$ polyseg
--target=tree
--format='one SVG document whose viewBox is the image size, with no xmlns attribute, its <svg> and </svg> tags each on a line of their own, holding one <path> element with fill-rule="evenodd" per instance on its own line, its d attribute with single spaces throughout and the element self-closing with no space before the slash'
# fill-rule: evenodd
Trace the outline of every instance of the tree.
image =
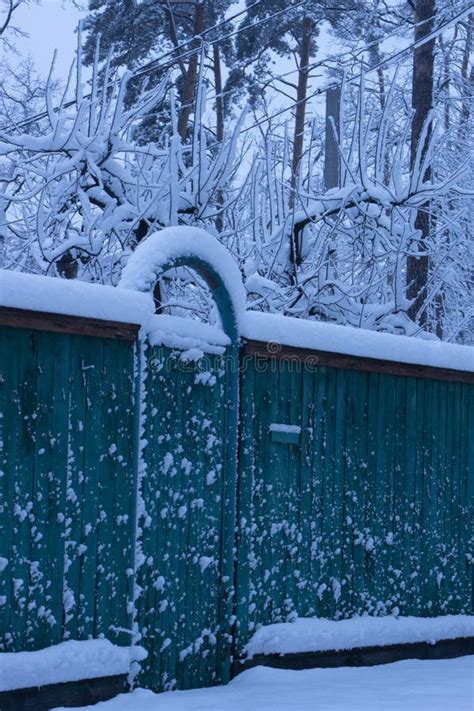
<svg viewBox="0 0 474 711">
<path fill-rule="evenodd" d="M 90 95 L 85 93 L 78 74 L 74 93 L 75 101 L 68 105 L 68 86 L 55 107 L 51 88 L 46 93 L 47 125 L 43 125 L 41 135 L 30 135 L 17 132 L 13 123 L 10 130 L 0 131 L 0 155 L 6 175 L 0 197 L 3 201 L 6 223 L 4 232 L 7 245 L 4 266 L 42 272 L 57 271 L 62 275 L 115 284 L 127 254 L 153 229 L 176 224 L 199 224 L 212 227 L 215 194 L 226 187 L 234 169 L 234 154 L 239 122 L 234 135 L 225 138 L 211 157 L 206 148 L 206 133 L 202 119 L 205 109 L 205 91 L 202 85 L 198 97 L 192 149 L 183 145 L 177 133 L 177 110 L 171 96 L 172 126 L 160 142 L 143 147 L 133 142 L 133 125 L 166 100 L 164 83 L 145 93 L 133 107 L 127 108 L 125 99 L 130 78 L 128 74 L 114 80 L 111 67 L 105 68 L 103 82 L 98 81 L 99 71 L 95 66 Z"/>
<path fill-rule="evenodd" d="M 180 104 L 178 123 L 178 133 L 184 141 L 188 136 L 189 119 L 193 111 L 196 94 L 203 32 L 207 32 L 222 20 L 225 12 L 230 4 L 230 0 L 197 0 L 193 2 L 166 0 L 90 0 L 89 5 L 90 13 L 85 22 L 85 29 L 88 34 L 85 46 L 85 60 L 88 65 L 94 61 L 96 42 L 100 33 L 100 60 L 111 54 L 113 66 L 136 70 L 146 63 L 150 65 L 145 76 L 153 83 L 161 80 L 164 74 L 169 73 L 176 88 Z M 211 60 L 213 66 L 214 82 L 218 95 L 221 73 L 221 54 L 229 51 L 230 43 L 218 43 L 218 34 L 214 33 Z M 223 131 L 222 101 L 220 95 L 216 102 L 218 132 L 221 136 Z M 139 81 L 129 83 L 130 101 L 134 100 L 144 75 L 140 74 Z M 157 55 L 164 58 L 157 61 Z"/>
<path fill-rule="evenodd" d="M 14 46 L 9 39 L 9 35 L 17 36 L 22 34 L 21 30 L 13 24 L 14 17 L 16 12 L 21 5 L 27 4 L 30 0 L 0 0 L 0 46 L 2 45 L 11 51 L 11 50 L 15 51 Z"/>
<path fill-rule="evenodd" d="M 416 170 L 418 161 L 423 162 L 427 152 L 431 133 L 430 116 L 433 109 L 434 74 L 434 60 L 435 38 L 415 47 L 413 54 L 412 95 L 413 117 L 411 127 L 411 152 L 410 163 L 412 172 Z M 421 308 L 427 297 L 426 291 L 429 274 L 428 241 L 430 234 L 430 220 L 429 203 L 423 203 L 417 212 L 415 226 L 420 235 L 417 241 L 417 250 L 419 254 L 409 255 L 407 262 L 407 297 L 413 301 L 409 312 L 412 319 L 419 318 L 420 326 L 427 322 L 427 310 Z M 436 20 L 436 0 L 414 0 L 413 5 L 415 27 L 414 36 L 415 44 L 431 34 Z M 431 177 L 431 170 L 428 164 L 423 179 L 428 182 Z"/>
<path fill-rule="evenodd" d="M 253 167 L 247 190 L 242 199 L 242 219 L 244 223 L 258 215 L 252 238 L 252 251 L 246 262 L 247 286 L 252 307 L 372 329 L 413 335 L 419 332 L 418 319 L 409 318 L 410 301 L 406 297 L 406 256 L 410 254 L 415 236 L 414 216 L 425 202 L 445 206 L 452 200 L 458 206 L 450 212 L 439 211 L 440 225 L 450 229 L 451 241 L 449 251 L 444 248 L 441 230 L 429 243 L 429 255 L 436 268 L 427 287 L 427 299 L 432 302 L 444 282 L 450 281 L 451 303 L 443 318 L 452 338 L 459 338 L 464 327 L 466 310 L 472 290 L 472 258 L 466 261 L 468 220 L 467 204 L 473 193 L 467 189 L 469 162 L 463 157 L 433 180 L 426 180 L 426 168 L 443 162 L 444 137 L 434 132 L 427 144 L 423 162 L 417 157 L 414 170 L 410 170 L 410 142 L 411 115 L 404 115 L 404 91 L 394 80 L 389 88 L 382 111 L 377 95 L 366 91 L 362 80 L 353 119 L 346 115 L 344 123 L 351 126 L 351 134 L 341 145 L 341 185 L 337 188 L 325 189 L 322 175 L 316 180 L 314 162 L 308 162 L 300 181 L 299 210 L 291 210 L 283 198 L 289 191 L 287 138 L 282 137 L 282 147 L 275 149 L 268 140 L 263 146 L 259 163 Z M 302 244 L 302 257 L 296 282 L 289 276 L 286 268 L 288 237 L 296 229 Z M 245 212 L 243 205 L 250 205 L 250 214 Z M 313 152 L 317 153 L 318 131 Z M 392 142 L 393 133 L 402 138 Z M 388 153 L 390 172 L 386 174 Z M 330 249 L 335 241 L 338 250 Z M 456 282 L 451 276 L 455 270 Z"/>
<path fill-rule="evenodd" d="M 406 35 L 407 20 L 398 16 L 395 1 L 389 19 L 381 17 L 382 0 L 364 0 L 352 14 L 341 14 L 332 31 L 345 41 L 345 52 L 319 61 L 330 67 L 327 120 L 316 110 L 309 116 L 308 97 L 327 91 L 327 85 L 314 87 L 315 55 L 319 26 L 316 14 L 330 11 L 327 4 L 312 5 L 311 26 L 302 6 L 248 6 L 246 16 L 257 9 L 264 14 L 244 21 L 234 36 L 237 73 L 224 90 L 216 70 L 231 54 L 219 55 L 225 39 L 206 1 L 203 34 L 210 41 L 196 52 L 181 41 L 178 7 L 173 4 L 176 40 L 168 39 L 171 77 L 160 69 L 144 87 L 141 63 L 156 55 L 128 60 L 133 71 L 124 71 L 120 52 L 100 60 L 95 50 L 90 94 L 82 84 L 79 71 L 73 70 L 63 96 L 56 93 L 50 78 L 43 92 L 33 93 L 12 75 L 3 98 L 4 116 L 0 138 L 2 266 L 116 284 L 127 255 L 153 230 L 176 224 L 201 224 L 231 249 L 245 277 L 250 308 L 410 335 L 437 331 L 447 340 L 471 341 L 473 328 L 474 251 L 472 247 L 472 171 L 468 159 L 472 146 L 472 93 L 471 24 L 467 17 L 443 34 L 433 66 L 432 110 L 421 127 L 414 151 L 414 115 L 407 87 L 411 81 L 412 57 L 409 48 L 385 58 L 383 37 Z M 204 303 L 182 269 L 177 286 L 162 280 L 155 295 L 162 308 L 181 311 Z M 185 139 L 179 134 L 184 105 L 181 63 L 187 73 L 191 59 L 199 57 Z M 242 132 L 242 117 L 226 132 L 233 111 L 228 103 L 248 89 L 256 121 Z M 428 269 L 422 298 L 407 298 L 407 264 L 426 258 Z M 17 126 L 18 118 L 29 117 L 28 95 L 33 103 L 45 99 L 47 115 Z M 276 74 L 272 62 L 277 53 L 297 59 L 294 71 Z M 429 234 L 421 250 L 418 217 L 429 206 Z M 278 94 L 296 104 L 261 113 Z M 435 34 L 452 12 L 437 12 Z M 143 119 L 155 122 L 153 134 L 144 130 Z M 369 35 L 369 43 L 360 46 L 360 33 Z M 215 98 L 215 114 L 209 111 L 209 97 Z"/>
<path fill-rule="evenodd" d="M 342 0 L 335 5 L 328 0 L 320 0 L 316 2 L 302 2 L 292 5 L 282 1 L 267 1 L 260 3 L 253 3 L 247 0 L 248 11 L 239 28 L 240 32 L 236 42 L 236 66 L 230 74 L 228 83 L 229 91 L 246 84 L 255 101 L 260 94 L 262 85 L 282 94 L 293 99 L 295 109 L 293 133 L 289 203 L 292 210 L 296 206 L 301 162 L 303 157 L 308 88 L 312 73 L 311 59 L 316 53 L 319 28 L 326 19 L 335 24 L 341 13 L 352 10 L 354 6 L 349 0 Z M 288 78 L 291 73 L 282 76 L 272 70 L 272 59 L 275 55 L 294 58 L 296 81 Z M 298 266 L 302 257 L 302 245 L 297 233 L 292 233 L 290 249 L 290 271 L 293 281 L 297 279 Z"/>
</svg>

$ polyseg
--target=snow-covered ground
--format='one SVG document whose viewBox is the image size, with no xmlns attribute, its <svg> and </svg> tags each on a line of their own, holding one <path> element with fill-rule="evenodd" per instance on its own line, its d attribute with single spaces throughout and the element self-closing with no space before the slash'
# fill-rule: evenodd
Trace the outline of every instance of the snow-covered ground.
<svg viewBox="0 0 474 711">
<path fill-rule="evenodd" d="M 140 647 L 123 647 L 115 645 L 105 639 L 79 641 L 70 640 L 37 651 L 8 653 L 0 653 L 0 692 L 16 689 L 28 688 L 107 676 L 126 674 L 136 669 L 135 664 L 147 656 L 146 651 Z"/>
<path fill-rule="evenodd" d="M 297 618 L 292 622 L 272 624 L 260 627 L 246 646 L 245 651 L 249 657 L 261 654 L 282 654 L 317 651 L 351 649 L 372 646 L 382 646 L 424 642 L 433 644 L 441 640 L 469 637 L 474 637 L 474 615 L 447 615 L 435 617 L 391 616 L 372 617 L 368 615 L 337 621 L 321 618 Z"/>
<path fill-rule="evenodd" d="M 257 667 L 244 672 L 225 687 L 159 694 L 139 689 L 132 693 L 88 708 L 97 711 L 324 711 L 471 711 L 474 707 L 474 656 L 448 660 L 410 660 L 373 667 L 304 670 L 294 671 Z"/>
</svg>

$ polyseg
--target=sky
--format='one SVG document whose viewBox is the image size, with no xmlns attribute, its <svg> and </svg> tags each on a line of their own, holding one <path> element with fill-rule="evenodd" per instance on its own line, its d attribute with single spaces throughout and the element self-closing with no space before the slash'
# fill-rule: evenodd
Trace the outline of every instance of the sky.
<svg viewBox="0 0 474 711">
<path fill-rule="evenodd" d="M 55 75 L 59 78 L 66 77 L 70 65 L 73 60 L 76 48 L 76 37 L 75 30 L 79 20 L 85 13 L 78 10 L 71 0 L 42 0 L 41 4 L 33 4 L 20 7 L 15 14 L 14 24 L 27 35 L 15 38 L 14 43 L 20 56 L 26 56 L 30 54 L 40 75 L 46 75 L 49 71 L 55 48 L 58 52 Z M 15 62 L 15 57 L 10 56 L 11 62 Z"/>
</svg>

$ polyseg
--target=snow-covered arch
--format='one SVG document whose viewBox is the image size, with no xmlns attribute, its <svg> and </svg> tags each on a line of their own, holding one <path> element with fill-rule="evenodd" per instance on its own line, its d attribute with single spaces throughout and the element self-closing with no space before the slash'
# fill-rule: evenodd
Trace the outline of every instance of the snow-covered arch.
<svg viewBox="0 0 474 711">
<path fill-rule="evenodd" d="M 170 269 L 185 265 L 194 270 L 203 278 L 211 292 L 218 308 L 224 330 L 233 344 L 237 343 L 241 331 L 242 319 L 245 308 L 245 292 L 240 272 L 232 256 L 225 247 L 203 229 L 186 226 L 166 228 L 153 234 L 137 247 L 123 271 L 119 287 L 145 292 L 151 292 L 160 276 Z"/>
</svg>

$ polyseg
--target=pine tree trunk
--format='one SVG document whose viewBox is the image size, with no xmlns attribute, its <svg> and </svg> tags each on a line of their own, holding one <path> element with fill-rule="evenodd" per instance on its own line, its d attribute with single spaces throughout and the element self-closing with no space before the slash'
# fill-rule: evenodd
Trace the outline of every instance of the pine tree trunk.
<svg viewBox="0 0 474 711">
<path fill-rule="evenodd" d="M 434 56 L 435 40 L 432 39 L 414 50 L 413 65 L 412 94 L 412 106 L 414 111 L 411 130 L 411 169 L 413 170 L 417 152 L 425 123 L 433 106 L 434 70 Z M 429 262 L 427 252 L 430 228 L 429 203 L 425 203 L 419 208 L 415 221 L 415 228 L 420 231 L 420 237 L 417 248 L 423 254 L 409 256 L 407 260 L 407 297 L 413 301 L 408 312 L 411 319 L 423 326 L 427 321 L 427 312 L 425 308 L 420 313 L 427 296 L 427 286 L 429 271 Z M 415 42 L 420 40 L 431 32 L 433 28 L 434 20 L 426 21 L 436 13 L 436 0 L 415 0 L 414 20 L 417 25 L 415 29 Z M 427 144 L 431 136 L 428 131 L 424 146 L 420 146 L 423 154 L 427 151 Z M 429 180 L 432 172 L 428 170 L 424 176 L 424 180 Z"/>
<path fill-rule="evenodd" d="M 326 90 L 325 144 L 324 161 L 324 185 L 326 190 L 339 187 L 341 182 L 341 165 L 339 149 L 339 145 L 341 126 L 341 87 L 339 85 Z M 326 278 L 329 282 L 337 277 L 337 254 L 335 240 L 333 235 L 328 242 Z"/>
<path fill-rule="evenodd" d="M 198 58 L 199 54 L 197 51 L 189 58 L 188 68 L 184 79 L 184 83 L 181 100 L 182 106 L 178 121 L 178 132 L 183 142 L 187 136 L 189 117 L 192 112 L 198 73 Z M 193 31 L 193 36 L 194 40 L 191 44 L 191 49 L 196 50 L 200 46 L 199 37 L 203 31 L 204 13 L 204 1 L 200 0 L 196 5 L 194 18 Z"/>
<path fill-rule="evenodd" d="M 463 128 L 469 132 L 469 124 L 472 102 L 472 96 L 474 88 L 474 66 L 471 67 L 470 75 L 468 76 L 469 65 L 472 49 L 472 28 L 474 25 L 474 12 L 468 16 L 466 24 L 466 38 L 461 65 L 462 87 L 462 110 Z"/>
<path fill-rule="evenodd" d="M 296 203 L 296 193 L 298 185 L 298 178 L 304 143 L 304 129 L 306 109 L 306 103 L 309 69 L 309 64 L 313 26 L 313 21 L 309 18 L 305 18 L 303 22 L 303 31 L 300 45 L 297 93 L 293 148 L 291 181 L 290 204 L 290 208 L 294 207 Z M 291 252 L 290 256 L 293 267 L 293 276 L 295 276 L 297 268 L 301 261 L 301 249 L 302 245 L 301 234 L 292 230 L 291 247 Z"/>
<path fill-rule="evenodd" d="M 336 86 L 326 90 L 326 107 L 325 130 L 324 179 L 326 190 L 340 186 L 340 160 L 339 147 L 340 121 L 341 87 Z"/>
<path fill-rule="evenodd" d="M 216 100 L 216 140 L 218 144 L 222 143 L 224 136 L 224 105 L 222 93 L 222 80 L 220 50 L 219 43 L 213 44 L 213 64 L 214 80 Z M 224 198 L 222 190 L 218 190 L 216 196 L 216 208 L 218 212 L 215 222 L 215 225 L 218 232 L 222 232 L 224 227 L 223 215 L 221 211 L 224 203 Z"/>
</svg>

